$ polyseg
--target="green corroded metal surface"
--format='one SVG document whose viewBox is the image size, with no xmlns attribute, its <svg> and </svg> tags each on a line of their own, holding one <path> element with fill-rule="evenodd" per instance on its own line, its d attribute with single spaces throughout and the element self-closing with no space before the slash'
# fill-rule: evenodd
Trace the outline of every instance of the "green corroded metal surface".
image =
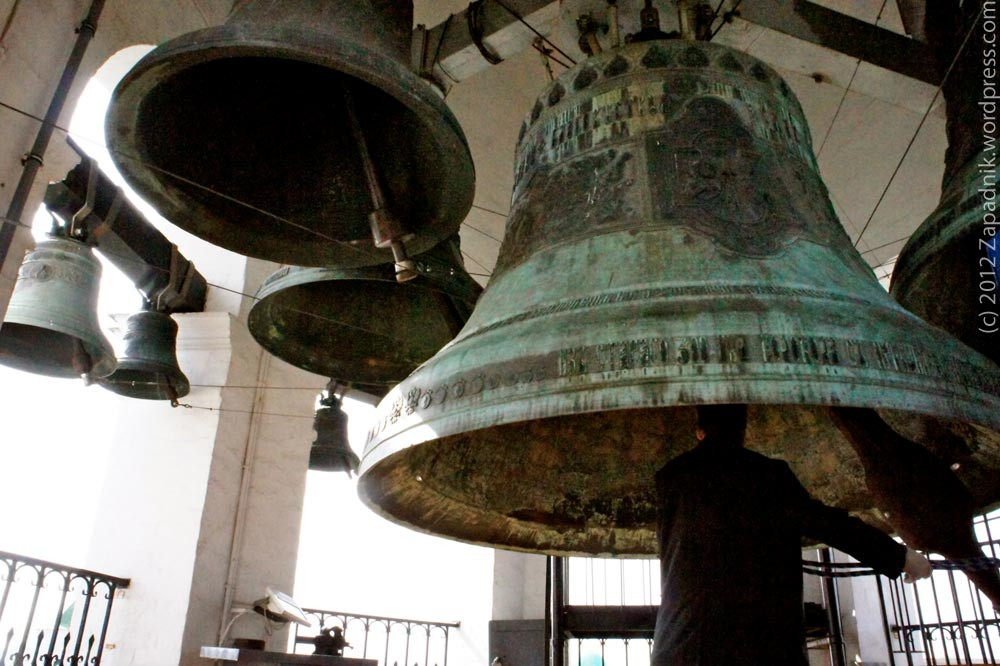
<svg viewBox="0 0 1000 666">
<path fill-rule="evenodd" d="M 366 266 L 393 260 L 391 251 L 374 249 L 368 219 L 372 206 L 360 154 L 345 111 L 345 88 L 350 90 L 390 210 L 414 236 L 406 245 L 411 255 L 425 251 L 457 231 L 471 205 L 474 192 L 474 166 L 461 128 L 438 94 L 409 68 L 413 2 L 393 0 L 340 1 L 252 0 L 239 5 L 224 25 L 189 33 L 161 45 L 138 62 L 115 89 L 106 122 L 108 143 L 117 165 L 130 185 L 172 222 L 210 242 L 242 254 L 300 266 Z"/>
<path fill-rule="evenodd" d="M 940 68 L 951 72 L 942 88 L 946 104 L 948 145 L 941 199 L 938 207 L 909 239 L 896 260 L 890 291 L 904 307 L 931 323 L 944 329 L 996 362 L 1000 360 L 1000 252 L 996 211 L 997 158 L 995 141 L 984 129 L 984 122 L 995 115 L 995 101 L 982 100 L 983 73 L 980 53 L 971 48 L 956 51 L 966 37 L 970 22 L 982 8 L 982 0 L 975 0 L 960 7 L 936 3 L 928 4 L 927 26 L 929 43 L 937 50 Z"/>
<path fill-rule="evenodd" d="M 929 322 L 947 331 L 995 362 L 1000 362 L 1000 250 L 1000 224 L 996 223 L 995 152 L 984 150 L 975 156 L 951 178 L 943 193 L 939 206 L 910 238 L 897 259 L 891 283 L 891 292 L 904 307 Z"/>
<path fill-rule="evenodd" d="M 827 503 L 863 513 L 872 507 L 858 459 L 827 416 L 825 405 L 873 406 L 896 427 L 958 467 L 983 503 L 1000 500 L 1000 368 L 901 308 L 880 286 L 840 226 L 819 177 L 806 121 L 791 91 L 772 69 L 746 55 L 715 44 L 663 41 L 634 45 L 586 60 L 551 85 L 531 111 L 519 138 L 513 204 L 495 274 L 459 336 L 387 395 L 378 408 L 363 456 L 359 492 L 369 506 L 397 522 L 455 539 L 538 552 L 638 556 L 655 554 L 652 475 L 664 462 L 694 444 L 694 404 L 749 403 L 748 446 L 788 462 L 811 493 Z"/>
<path fill-rule="evenodd" d="M 405 283 L 396 282 L 393 264 L 347 269 L 286 267 L 270 276 L 257 293 L 258 300 L 249 313 L 248 324 L 251 334 L 268 352 L 297 367 L 345 382 L 380 396 L 453 338 L 465 323 L 482 289 L 463 268 L 457 236 L 414 258 L 419 277 Z"/>
<path fill-rule="evenodd" d="M 89 247 L 78 241 L 50 236 L 27 253 L 20 269 L 6 314 L 0 327 L 0 363 L 28 372 L 62 378 L 73 378 L 86 374 L 93 378 L 106 376 L 115 370 L 116 362 L 112 347 L 101 331 L 97 318 L 97 305 L 102 267 Z"/>
<path fill-rule="evenodd" d="M 126 321 L 123 336 L 125 347 L 123 356 L 119 359 L 114 373 L 97 381 L 101 386 L 113 392 L 130 398 L 154 400 L 175 400 L 190 393 L 190 382 L 179 367 L 176 352 L 178 326 L 169 314 L 152 311 L 142 311 L 130 315 Z"/>
</svg>

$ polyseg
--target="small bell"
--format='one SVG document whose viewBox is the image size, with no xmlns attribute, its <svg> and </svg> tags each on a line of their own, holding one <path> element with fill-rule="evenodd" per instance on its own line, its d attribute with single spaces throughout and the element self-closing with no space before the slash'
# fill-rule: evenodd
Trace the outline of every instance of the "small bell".
<svg viewBox="0 0 1000 666">
<path fill-rule="evenodd" d="M 314 426 L 317 436 L 310 451 L 309 470 L 318 471 L 347 472 L 348 476 L 357 471 L 360 459 L 350 448 L 347 432 L 348 417 L 341 407 L 341 401 L 334 392 L 332 381 L 326 392 L 326 396 L 321 398 L 320 405 L 315 414 Z"/>
<path fill-rule="evenodd" d="M 126 345 L 123 357 L 119 359 L 115 372 L 97 382 L 103 387 L 117 394 L 132 398 L 152 400 L 175 400 L 188 394 L 190 390 L 189 381 L 180 368 L 176 356 L 176 342 L 178 327 L 170 315 L 160 312 L 145 310 L 128 316 L 123 337 Z"/>
<path fill-rule="evenodd" d="M 115 359 L 112 347 L 100 329 L 97 316 L 97 304 L 102 268 L 91 248 L 82 242 L 60 236 L 50 236 L 25 255 L 0 332 L 0 363 L 27 372 L 61 378 L 83 377 L 87 381 L 109 375 L 115 368 Z"/>
</svg>

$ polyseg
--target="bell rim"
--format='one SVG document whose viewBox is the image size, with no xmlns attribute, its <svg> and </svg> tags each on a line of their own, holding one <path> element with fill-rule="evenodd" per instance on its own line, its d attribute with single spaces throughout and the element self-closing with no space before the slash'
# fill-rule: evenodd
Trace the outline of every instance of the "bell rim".
<svg viewBox="0 0 1000 666">
<path fill-rule="evenodd" d="M 187 396 L 191 391 L 190 381 L 183 372 L 177 368 L 164 364 L 135 360 L 124 359 L 118 361 L 118 365 L 114 372 L 109 375 L 99 378 L 96 382 L 104 388 L 116 394 L 131 398 L 151 400 L 168 400 L 174 397 L 179 398 Z M 119 373 L 134 373 L 147 378 L 144 383 L 145 388 L 137 391 L 133 390 L 135 380 L 127 381 L 120 377 L 114 377 Z M 176 395 L 171 396 L 159 390 L 164 384 L 159 378 L 165 379 L 174 390 Z"/>
<path fill-rule="evenodd" d="M 394 264 L 381 264 L 371 266 L 347 268 L 291 266 L 279 269 L 266 278 L 255 294 L 256 302 L 253 307 L 285 290 L 315 283 L 328 282 L 344 283 L 349 282 L 380 282 L 405 288 L 420 288 L 440 291 L 448 296 L 461 300 L 470 306 L 474 305 L 482 289 L 473 279 L 457 274 L 439 282 L 419 271 L 418 279 L 402 284 L 396 280 Z M 419 262 L 419 257 L 413 257 L 414 261 Z"/>
<path fill-rule="evenodd" d="M 441 195 L 443 204 L 437 214 L 429 215 L 421 233 L 406 244 L 411 254 L 423 253 L 457 232 L 474 201 L 475 168 L 466 137 L 455 116 L 425 80 L 392 59 L 366 50 L 362 58 L 351 52 L 353 42 L 337 43 L 310 29 L 285 29 L 284 37 L 299 40 L 294 47 L 246 24 L 226 24 L 190 32 L 159 45 L 138 62 L 115 87 L 105 122 L 107 140 L 114 162 L 130 185 L 169 220 L 194 220 L 198 226 L 182 226 L 185 230 L 209 242 L 250 257 L 303 266 L 363 267 L 393 261 L 392 251 L 367 245 L 360 250 L 347 240 L 337 242 L 318 236 L 314 244 L 281 244 L 281 249 L 273 252 L 248 246 L 238 248 L 227 245 L 229 228 L 213 232 L 197 213 L 203 207 L 184 195 L 180 197 L 161 191 L 160 182 L 136 155 L 141 144 L 135 140 L 137 129 L 135 118 L 143 98 L 168 79 L 194 65 L 230 58 L 264 57 L 311 64 L 334 70 L 384 91 L 413 113 L 428 137 L 439 147 L 435 152 L 441 162 L 436 170 L 451 176 L 442 180 L 448 188 Z M 427 116 L 439 118 L 447 129 L 424 120 Z"/>
</svg>

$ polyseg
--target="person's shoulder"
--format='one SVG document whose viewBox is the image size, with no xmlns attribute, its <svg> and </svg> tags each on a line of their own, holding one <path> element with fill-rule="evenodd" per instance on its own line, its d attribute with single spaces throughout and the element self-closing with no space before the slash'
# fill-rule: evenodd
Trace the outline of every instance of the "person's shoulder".
<svg viewBox="0 0 1000 666">
<path fill-rule="evenodd" d="M 777 474 L 789 473 L 793 473 L 789 464 L 783 460 L 769 457 L 761 453 L 749 449 L 743 448 L 740 453 L 741 459 L 741 464 L 752 465 L 767 469 Z"/>
<path fill-rule="evenodd" d="M 669 460 L 657 471 L 656 476 L 657 479 L 665 478 L 681 472 L 694 464 L 697 464 L 698 460 L 701 456 L 698 452 L 700 448 L 696 447 L 684 452 Z"/>
</svg>

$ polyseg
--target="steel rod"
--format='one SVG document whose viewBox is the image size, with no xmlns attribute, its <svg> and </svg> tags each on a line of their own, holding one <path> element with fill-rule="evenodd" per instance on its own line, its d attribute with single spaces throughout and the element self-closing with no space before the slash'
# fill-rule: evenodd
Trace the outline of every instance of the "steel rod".
<svg viewBox="0 0 1000 666">
<path fill-rule="evenodd" d="M 63 109 L 89 43 L 96 32 L 98 20 L 106 0 L 93 0 L 87 15 L 77 29 L 77 38 L 35 140 L 25 160 L 22 173 L 6 212 L 6 218 L 20 222 L 38 171 L 42 165 L 44 156 L 60 115 Z M 1 225 L 0 230 L 0 266 L 5 262 L 18 225 Z"/>
</svg>

